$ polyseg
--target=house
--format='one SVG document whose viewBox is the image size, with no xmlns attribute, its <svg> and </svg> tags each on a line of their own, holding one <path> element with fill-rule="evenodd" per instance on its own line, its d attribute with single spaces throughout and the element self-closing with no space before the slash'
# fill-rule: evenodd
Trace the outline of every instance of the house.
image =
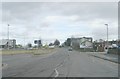
<svg viewBox="0 0 120 79">
<path fill-rule="evenodd" d="M 104 41 L 98 41 L 97 43 L 97 41 L 93 43 L 93 48 L 94 46 L 95 51 L 102 52 L 107 50 L 107 45 L 109 49 L 114 48 L 118 46 L 119 46 L 119 40 L 115 40 L 109 41 L 108 42 L 103 40 Z"/>
<path fill-rule="evenodd" d="M 80 38 L 80 48 L 92 48 L 93 47 L 92 40 L 94 40 L 90 37 L 84 37 Z"/>
<path fill-rule="evenodd" d="M 10 40 L 6 39 L 1 39 L 0 42 L 0 48 L 4 49 L 8 48 L 9 45 L 9 48 L 15 48 L 16 42 L 16 40 L 14 39 L 8 39 Z"/>
<path fill-rule="evenodd" d="M 94 40 L 90 37 L 82 37 L 80 38 L 71 38 L 71 46 L 74 48 L 92 48 L 93 47 L 92 40 Z"/>
</svg>

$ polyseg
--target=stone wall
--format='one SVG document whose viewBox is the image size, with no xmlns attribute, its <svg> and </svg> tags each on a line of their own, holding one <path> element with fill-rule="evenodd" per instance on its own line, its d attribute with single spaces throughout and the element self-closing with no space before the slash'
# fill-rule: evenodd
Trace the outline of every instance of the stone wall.
<svg viewBox="0 0 120 79">
<path fill-rule="evenodd" d="M 119 54 L 120 56 L 120 49 L 116 48 L 112 48 L 108 50 L 108 53 L 111 54 Z"/>
</svg>

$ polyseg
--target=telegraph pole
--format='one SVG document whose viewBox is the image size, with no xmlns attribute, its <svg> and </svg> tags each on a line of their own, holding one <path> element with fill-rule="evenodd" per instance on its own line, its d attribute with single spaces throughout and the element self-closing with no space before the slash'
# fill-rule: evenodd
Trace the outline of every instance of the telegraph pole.
<svg viewBox="0 0 120 79">
<path fill-rule="evenodd" d="M 108 24 L 104 24 L 107 26 L 107 48 L 108 46 Z"/>
</svg>

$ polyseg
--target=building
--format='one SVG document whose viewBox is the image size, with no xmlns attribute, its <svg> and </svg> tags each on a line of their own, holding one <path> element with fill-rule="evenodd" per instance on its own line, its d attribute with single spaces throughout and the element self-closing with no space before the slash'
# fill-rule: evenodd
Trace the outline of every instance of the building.
<svg viewBox="0 0 120 79">
<path fill-rule="evenodd" d="M 80 48 L 92 48 L 93 46 L 92 40 L 94 40 L 90 37 L 84 37 L 80 38 Z"/>
<path fill-rule="evenodd" d="M 95 42 L 94 40 L 93 44 L 93 48 L 95 52 L 102 52 L 106 49 L 105 48 L 106 43 L 104 42 Z"/>
<path fill-rule="evenodd" d="M 107 41 L 109 42 L 102 40 L 104 41 L 97 41 L 99 42 L 95 41 L 97 42 L 94 41 L 93 46 L 95 51 L 102 52 L 106 51 L 108 49 L 106 48 L 112 49 L 110 48 L 114 48 L 118 46 L 119 46 L 119 41 L 117 40 Z M 107 47 L 107 46 L 108 46 L 108 47 Z"/>
<path fill-rule="evenodd" d="M 71 47 L 74 48 L 79 48 L 80 44 L 80 38 L 71 38 Z"/>
<path fill-rule="evenodd" d="M 74 48 L 92 48 L 93 47 L 92 40 L 94 40 L 90 37 L 82 37 L 80 38 L 71 38 L 71 46 Z"/>
<path fill-rule="evenodd" d="M 67 46 L 71 46 L 71 41 L 72 39 L 71 38 L 67 38 L 66 43 Z"/>
<path fill-rule="evenodd" d="M 1 41 L 0 39 L 0 48 L 5 49 L 7 49 L 9 45 L 9 48 L 15 48 L 16 44 L 16 40 L 14 39 L 8 39 L 10 40 L 6 39 L 2 39 Z"/>
</svg>

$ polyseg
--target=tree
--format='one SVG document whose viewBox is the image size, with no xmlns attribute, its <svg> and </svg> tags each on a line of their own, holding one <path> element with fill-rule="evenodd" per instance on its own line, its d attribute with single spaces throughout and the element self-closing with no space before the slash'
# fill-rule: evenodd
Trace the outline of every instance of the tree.
<svg viewBox="0 0 120 79">
<path fill-rule="evenodd" d="M 67 45 L 65 40 L 64 45 Z"/>
<path fill-rule="evenodd" d="M 20 44 L 16 45 L 17 48 L 21 48 L 24 47 Z"/>
<path fill-rule="evenodd" d="M 30 44 L 29 42 L 27 45 L 28 48 L 31 48 L 32 46 L 31 42 Z"/>
<path fill-rule="evenodd" d="M 60 41 L 56 39 L 54 42 L 54 45 L 60 45 Z"/>
<path fill-rule="evenodd" d="M 71 44 L 71 38 L 67 38 L 66 44 L 68 45 L 66 46 L 70 46 Z"/>
<path fill-rule="evenodd" d="M 53 44 L 54 43 L 50 43 L 49 46 L 52 46 Z"/>
</svg>

